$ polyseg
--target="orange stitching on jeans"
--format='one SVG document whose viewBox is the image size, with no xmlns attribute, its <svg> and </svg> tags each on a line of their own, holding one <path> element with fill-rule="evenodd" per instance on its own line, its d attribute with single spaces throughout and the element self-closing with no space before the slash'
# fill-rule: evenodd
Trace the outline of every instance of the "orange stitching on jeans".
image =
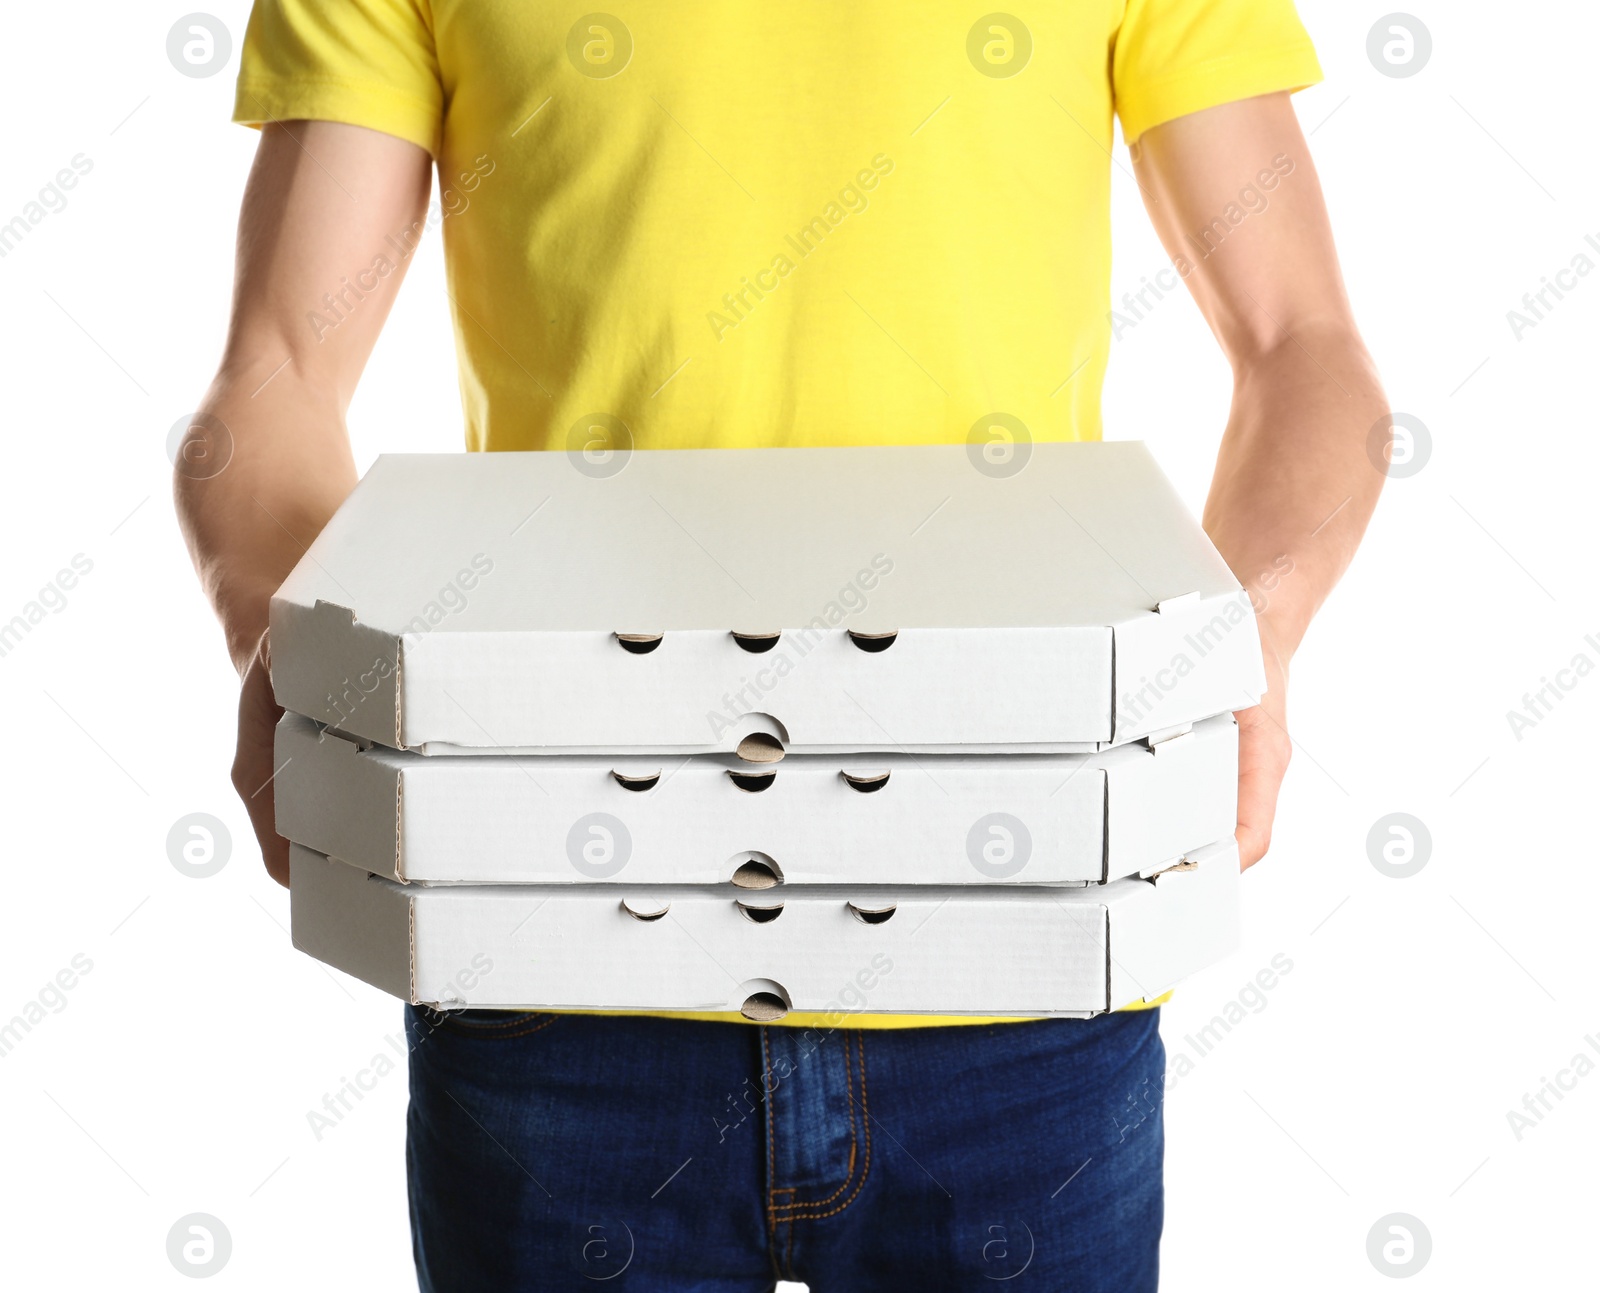
<svg viewBox="0 0 1600 1293">
<path fill-rule="evenodd" d="M 798 1219 L 811 1219 L 816 1220 L 836 1215 L 846 1209 L 859 1195 L 869 1176 L 871 1159 L 870 1116 L 867 1105 L 865 1065 L 864 1058 L 864 1036 L 857 1030 L 858 1053 L 860 1057 L 862 1092 L 862 1122 L 866 1143 L 865 1164 L 861 1178 L 854 1191 L 843 1203 L 830 1211 L 806 1217 L 788 1217 L 791 1228 L 791 1239 L 794 1221 Z M 794 1205 L 801 1208 L 809 1205 Z"/>
<path fill-rule="evenodd" d="M 770 1082 L 770 1055 L 768 1035 L 765 1028 L 761 1028 L 761 1036 L 763 1059 L 763 1101 L 765 1108 L 768 1129 L 769 1185 L 769 1220 L 772 1206 L 771 1195 L 776 1192 L 772 1185 L 775 1178 L 775 1145 L 771 1096 L 768 1089 Z"/>
<path fill-rule="evenodd" d="M 768 1033 L 766 1027 L 760 1027 L 763 1058 L 763 1100 L 766 1107 L 766 1118 L 768 1130 L 769 1170 L 769 1182 L 766 1213 L 769 1236 L 768 1248 L 770 1261 L 775 1274 L 782 1277 L 784 1272 L 779 1262 L 776 1247 L 776 1205 L 774 1195 L 778 1192 L 772 1183 L 775 1179 L 775 1139 L 770 1082 L 770 1054 Z"/>
<path fill-rule="evenodd" d="M 850 1032 L 845 1033 L 845 1095 L 850 1107 L 850 1167 L 846 1168 L 844 1183 L 824 1199 L 810 1199 L 795 1203 L 777 1203 L 776 1208 L 788 1214 L 782 1218 L 791 1223 L 799 1216 L 806 1216 L 806 1209 L 826 1207 L 850 1188 L 850 1180 L 856 1171 L 856 1075 L 850 1065 Z M 812 1221 L 845 1210 L 867 1181 L 867 1174 L 872 1168 L 872 1128 L 867 1127 L 867 1063 L 866 1040 L 859 1029 L 856 1033 L 856 1049 L 861 1057 L 861 1124 L 867 1140 L 866 1164 L 861 1171 L 861 1181 L 849 1198 L 832 1210 L 809 1217 Z"/>
<path fill-rule="evenodd" d="M 849 1188 L 857 1159 L 857 1138 L 854 1111 L 854 1072 L 850 1066 L 850 1033 L 846 1032 L 843 1040 L 847 1072 L 847 1109 L 852 1140 L 845 1181 L 833 1193 L 821 1199 L 788 1203 L 774 1206 L 784 1210 L 825 1206 L 837 1198 Z"/>
</svg>

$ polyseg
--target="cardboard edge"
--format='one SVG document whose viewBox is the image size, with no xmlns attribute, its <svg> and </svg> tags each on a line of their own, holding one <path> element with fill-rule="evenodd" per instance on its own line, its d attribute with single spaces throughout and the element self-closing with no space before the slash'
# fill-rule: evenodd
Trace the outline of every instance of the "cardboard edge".
<svg viewBox="0 0 1600 1293">
<path fill-rule="evenodd" d="M 363 749 L 355 738 L 319 728 L 314 721 L 291 711 L 282 716 L 275 731 L 275 829 L 286 839 L 406 884 L 400 817 L 403 765 L 377 757 L 384 748 Z M 388 806 L 382 813 L 372 810 L 380 803 Z"/>
<path fill-rule="evenodd" d="M 1105 988 L 1104 1011 L 1110 1013 L 1115 1007 L 1113 1003 L 1117 983 L 1115 971 L 1116 963 L 1113 946 L 1112 914 L 1109 905 L 1101 908 L 1102 913 L 1103 927 L 1102 935 L 1105 952 L 1105 969 L 1104 976 Z"/>
<path fill-rule="evenodd" d="M 1101 855 L 1102 869 L 1099 883 L 1103 885 L 1109 882 L 1110 878 L 1112 852 L 1113 848 L 1112 833 L 1113 808 L 1112 801 L 1114 779 L 1110 768 L 1103 767 L 1098 770 L 1101 780 Z"/>
<path fill-rule="evenodd" d="M 269 628 L 272 656 L 271 680 L 278 705 L 329 726 L 403 750 L 403 638 L 361 623 L 351 608 L 319 598 L 309 606 L 276 594 L 270 603 Z M 341 679 L 330 688 L 329 678 Z"/>
<path fill-rule="evenodd" d="M 403 767 L 396 770 L 394 781 L 394 840 L 393 873 L 396 880 L 403 884 L 409 883 L 405 868 L 405 784 L 406 774 Z"/>
<path fill-rule="evenodd" d="M 1162 608 L 1112 626 L 1112 745 L 1122 744 L 1211 715 L 1250 708 L 1259 702 L 1267 687 L 1258 626 L 1250 595 L 1238 585 L 1231 591 L 1206 597 L 1191 595 L 1163 601 Z M 1178 658 L 1186 658 L 1193 669 L 1206 662 L 1213 675 L 1197 693 L 1192 685 L 1182 691 L 1193 699 L 1184 707 L 1161 703 L 1163 698 L 1133 716 L 1122 703 L 1122 689 L 1137 682 L 1141 690 L 1133 695 L 1142 702 L 1151 676 L 1171 671 Z M 1239 607 L 1240 620 L 1208 642 L 1208 636 L 1219 618 L 1225 621 L 1229 607 Z M 1230 687 L 1217 682 L 1213 673 L 1219 665 L 1237 672 Z M 1178 649 L 1169 633 L 1178 633 Z"/>
<path fill-rule="evenodd" d="M 1122 1004 L 1140 1000 L 1151 1003 L 1176 986 L 1238 950 L 1242 937 L 1239 891 L 1239 857 L 1236 841 L 1230 837 L 1186 854 L 1182 865 L 1134 882 L 1148 889 L 1127 900 L 1122 912 L 1111 912 L 1110 953 L 1114 973 L 1108 981 L 1112 999 Z M 1194 950 L 1178 953 L 1183 969 L 1173 971 L 1174 948 Z"/>
<path fill-rule="evenodd" d="M 321 855 L 299 844 L 290 844 L 291 942 L 296 949 L 407 1002 L 416 1001 L 415 900 L 392 882 L 386 883 L 358 868 Z"/>
<path fill-rule="evenodd" d="M 1155 848 L 1147 838 L 1139 848 L 1128 840 L 1146 824 L 1148 814 L 1176 801 L 1214 806 L 1217 819 L 1201 838 L 1212 840 L 1235 824 L 1232 791 L 1238 776 L 1238 724 L 1231 711 L 1207 718 L 1149 746 L 1137 741 L 1114 749 L 1138 752 L 1135 763 L 1122 762 L 1106 769 L 1106 810 L 1104 853 L 1108 863 L 1104 881 L 1136 875 L 1146 878 L 1184 856 L 1183 850 L 1195 848 L 1186 829 L 1182 837 L 1171 831 L 1166 846 Z M 1120 850 L 1124 855 L 1115 877 L 1110 874 L 1110 857 Z M 1129 852 L 1138 856 L 1136 870 L 1127 870 Z M 1213 778 L 1223 783 L 1217 787 L 1209 784 Z"/>
</svg>

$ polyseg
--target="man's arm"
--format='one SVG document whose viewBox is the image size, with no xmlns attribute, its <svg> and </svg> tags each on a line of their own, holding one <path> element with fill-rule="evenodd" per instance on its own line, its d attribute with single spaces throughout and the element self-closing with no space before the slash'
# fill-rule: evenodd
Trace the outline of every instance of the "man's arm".
<svg viewBox="0 0 1600 1293">
<path fill-rule="evenodd" d="M 1288 95 L 1281 93 L 1213 108 L 1150 129 L 1131 150 L 1151 220 L 1189 288 L 1233 367 L 1234 397 L 1204 515 L 1205 528 L 1257 605 L 1270 692 L 1258 707 L 1239 712 L 1241 750 L 1238 834 L 1243 866 L 1251 866 L 1267 852 L 1278 793 L 1290 756 L 1285 692 L 1290 661 L 1315 613 L 1354 557 L 1385 479 L 1369 456 L 1369 434 L 1389 408 L 1349 308 L 1320 185 Z"/>
<path fill-rule="evenodd" d="M 405 272 L 384 238 L 399 235 L 424 217 L 430 184 L 428 153 L 412 144 L 362 128 L 325 122 L 297 122 L 265 128 L 241 208 L 231 323 L 220 367 L 196 415 L 173 479 L 178 517 L 203 586 L 222 623 L 230 655 L 242 678 L 238 744 L 233 773 L 273 878 L 287 885 L 288 847 L 273 827 L 273 728 L 281 712 L 271 698 L 266 637 L 269 603 L 274 591 L 355 484 L 356 474 L 344 421 L 345 411 Z M 388 252 L 389 273 L 374 271 L 375 258 Z"/>
</svg>

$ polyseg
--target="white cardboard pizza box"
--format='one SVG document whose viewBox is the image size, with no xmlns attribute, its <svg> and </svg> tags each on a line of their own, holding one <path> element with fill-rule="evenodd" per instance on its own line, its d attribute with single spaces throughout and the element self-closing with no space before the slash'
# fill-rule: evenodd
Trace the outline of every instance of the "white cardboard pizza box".
<svg viewBox="0 0 1600 1293">
<path fill-rule="evenodd" d="M 1097 753 L 1058 755 L 792 755 L 777 763 L 755 766 L 730 755 L 428 758 L 342 737 L 297 714 L 286 714 L 278 726 L 274 784 L 279 834 L 368 871 L 411 883 L 718 884 L 742 876 L 800 884 L 935 885 L 1095 883 L 1159 869 L 1193 848 L 1232 832 L 1236 816 L 1237 728 L 1231 714 L 1205 720 L 1186 733 L 1151 746 L 1138 742 Z"/>
<path fill-rule="evenodd" d="M 1177 869 L 1088 888 L 783 886 L 757 893 L 728 886 L 403 886 L 297 845 L 291 849 L 292 935 L 296 948 L 404 1000 L 450 1007 L 739 1011 L 761 1020 L 792 1010 L 995 1015 L 1091 1015 L 1158 995 L 1232 951 L 1238 942 L 1238 855 L 1232 838 L 1193 852 Z"/>
<path fill-rule="evenodd" d="M 1128 742 L 1255 703 L 1265 685 L 1250 599 L 1140 443 L 1033 444 L 1014 474 L 999 476 L 967 445 L 631 452 L 599 467 L 579 453 L 520 453 L 381 457 L 284 582 L 271 608 L 272 676 L 279 704 L 353 735 L 425 753 L 730 752 L 755 733 L 797 752 L 1072 752 Z"/>
</svg>

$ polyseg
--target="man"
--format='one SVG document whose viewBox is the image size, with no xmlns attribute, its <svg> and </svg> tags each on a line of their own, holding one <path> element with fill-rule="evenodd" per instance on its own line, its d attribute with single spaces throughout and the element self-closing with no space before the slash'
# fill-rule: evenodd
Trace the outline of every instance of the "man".
<svg viewBox="0 0 1600 1293">
<path fill-rule="evenodd" d="M 244 46 L 235 118 L 264 128 L 241 216 L 236 292 L 226 351 L 192 435 L 232 439 L 226 471 L 175 482 L 189 544 L 243 680 L 235 772 L 273 877 L 285 881 L 288 849 L 272 830 L 268 598 L 356 481 L 343 415 L 423 230 L 435 160 L 469 448 L 476 450 L 959 442 L 1003 413 L 1032 440 L 1095 439 L 1108 345 L 1109 195 L 1113 114 L 1120 116 L 1151 219 L 1234 370 L 1234 398 L 1204 519 L 1209 534 L 1257 601 L 1271 691 L 1242 724 L 1238 835 L 1245 866 L 1263 857 L 1289 752 L 1285 694 L 1290 656 L 1358 545 L 1382 483 L 1368 446 L 1386 406 L 1345 297 L 1317 178 L 1287 95 L 1321 76 L 1291 0 L 1076 0 L 987 15 L 956 3 L 617 0 L 615 14 L 485 0 L 258 0 Z M 767 1290 L 781 1277 L 832 1290 L 972 1288 L 984 1276 L 1085 1291 L 1154 1289 L 1162 1211 L 1158 1009 L 1072 1022 L 790 1017 L 774 1027 L 710 1018 L 414 1012 L 408 1163 L 418 1275 L 425 1290 L 555 1289 L 623 1275 L 647 1289 Z"/>
</svg>

